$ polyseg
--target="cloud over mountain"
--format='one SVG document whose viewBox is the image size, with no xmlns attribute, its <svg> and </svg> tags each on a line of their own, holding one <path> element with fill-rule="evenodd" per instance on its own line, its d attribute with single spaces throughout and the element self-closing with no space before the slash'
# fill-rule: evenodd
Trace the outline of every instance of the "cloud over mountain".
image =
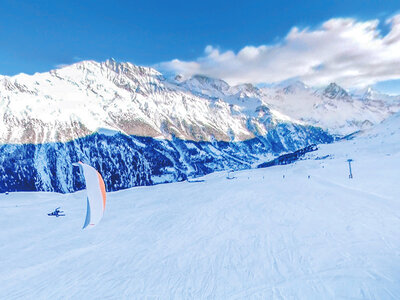
<svg viewBox="0 0 400 300">
<path fill-rule="evenodd" d="M 277 82 L 290 78 L 298 78 L 310 85 L 322 85 L 332 82 L 336 82 L 346 87 L 361 87 L 382 81 L 400 78 L 400 13 L 386 20 L 384 25 L 389 26 L 388 34 L 382 35 L 378 27 L 380 22 L 379 20 L 360 21 L 353 18 L 338 18 L 330 19 L 315 29 L 293 27 L 284 39 L 277 44 L 254 46 L 246 46 L 236 53 L 232 51 L 222 51 L 210 45 L 205 48 L 205 55 L 193 61 L 183 61 L 176 59 L 158 64 L 157 68 L 189 76 L 195 74 L 200 74 L 223 79 L 232 84 L 244 83 Z"/>
</svg>

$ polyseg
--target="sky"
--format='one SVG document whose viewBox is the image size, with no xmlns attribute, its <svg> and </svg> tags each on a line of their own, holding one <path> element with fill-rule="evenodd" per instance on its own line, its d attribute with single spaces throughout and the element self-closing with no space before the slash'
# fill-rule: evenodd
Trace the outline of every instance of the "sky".
<svg viewBox="0 0 400 300">
<path fill-rule="evenodd" d="M 206 0 L 200 1 L 126 1 L 82 0 L 34 1 L 0 0 L 0 75 L 43 72 L 68 64 L 88 59 L 103 61 L 109 58 L 141 65 L 154 66 L 163 72 L 178 73 L 189 76 L 195 73 L 221 78 L 233 84 L 245 82 L 257 83 L 276 82 L 293 78 L 299 79 L 310 85 L 319 86 L 334 81 L 347 88 L 373 85 L 388 93 L 400 93 L 400 0 L 375 1 L 371 0 L 267 1 L 263 0 L 231 1 Z"/>
</svg>

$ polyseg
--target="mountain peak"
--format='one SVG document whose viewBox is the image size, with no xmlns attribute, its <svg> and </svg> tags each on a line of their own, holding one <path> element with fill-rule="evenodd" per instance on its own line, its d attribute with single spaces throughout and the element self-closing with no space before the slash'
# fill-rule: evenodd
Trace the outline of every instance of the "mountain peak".
<svg viewBox="0 0 400 300">
<path fill-rule="evenodd" d="M 218 90 L 225 90 L 229 88 L 229 84 L 224 81 L 225 80 L 213 78 L 203 75 L 193 75 L 191 79 L 195 80 L 204 85 L 209 85 L 213 87 Z"/>
<path fill-rule="evenodd" d="M 258 93 L 259 91 L 259 89 L 257 87 L 250 83 L 243 83 L 245 84 L 240 84 L 233 87 L 233 89 L 235 89 L 239 91 L 251 93 Z"/>
<path fill-rule="evenodd" d="M 298 92 L 296 91 L 301 91 L 308 90 L 309 88 L 309 87 L 299 80 L 296 80 L 292 81 L 287 81 L 279 85 L 282 87 L 282 91 L 286 94 L 292 94 Z"/>
<path fill-rule="evenodd" d="M 333 99 L 339 99 L 348 98 L 349 96 L 349 95 L 346 90 L 341 87 L 335 83 L 330 83 L 323 91 L 323 95 L 328 98 Z"/>
<path fill-rule="evenodd" d="M 360 91 L 360 95 L 362 99 L 374 99 L 376 95 L 382 94 L 380 93 L 370 86 L 367 86 L 367 87 L 363 89 Z"/>
<path fill-rule="evenodd" d="M 185 81 L 184 78 L 177 78 L 182 81 L 177 81 L 180 85 L 185 87 L 189 90 L 196 93 L 209 96 L 218 97 L 222 97 L 230 88 L 229 84 L 224 81 L 220 79 L 211 78 L 204 75 L 194 75 Z"/>
<path fill-rule="evenodd" d="M 392 95 L 386 94 L 377 90 L 373 87 L 372 86 L 368 86 L 361 89 L 354 90 L 352 94 L 353 95 L 357 98 L 363 100 L 377 100 L 384 101 L 390 103 L 396 102 L 400 100 L 400 95 Z"/>
<path fill-rule="evenodd" d="M 122 74 L 131 73 L 135 73 L 139 75 L 148 75 L 152 76 L 156 75 L 157 76 L 162 75 L 158 71 L 150 67 L 138 66 L 133 64 L 129 62 L 119 62 L 112 58 L 101 63 L 101 65 L 116 72 L 117 73 Z"/>
</svg>

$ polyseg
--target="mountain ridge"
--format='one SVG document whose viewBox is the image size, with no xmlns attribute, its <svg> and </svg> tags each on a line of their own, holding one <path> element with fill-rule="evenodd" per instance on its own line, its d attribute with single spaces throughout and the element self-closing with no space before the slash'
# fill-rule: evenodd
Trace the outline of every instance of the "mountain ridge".
<svg viewBox="0 0 400 300">
<path fill-rule="evenodd" d="M 236 104 L 229 103 L 220 97 L 212 101 L 208 98 L 166 80 L 157 70 L 147 67 L 141 67 L 128 63 L 118 63 L 112 59 L 102 63 L 90 61 L 81 62 L 45 73 L 38 73 L 32 76 L 24 74 L 0 79 L 0 94 L 2 102 L 0 106 L 0 123 L 4 128 L 0 133 L 0 143 L 27 143 L 64 142 L 96 132 L 98 128 L 104 128 L 132 135 L 169 139 L 173 136 L 190 140 L 200 140 L 209 141 L 215 138 L 223 141 L 252 139 L 257 135 L 266 133 L 265 124 L 259 121 L 263 116 L 255 116 L 256 107 L 252 108 L 252 116 L 241 112 L 241 108 Z M 196 76 L 192 80 L 210 81 L 205 77 Z M 277 119 L 272 115 L 270 120 Z M 252 128 L 259 128 L 255 132 Z"/>
<path fill-rule="evenodd" d="M 234 140 L 241 141 L 265 134 L 272 125 L 261 120 L 268 120 L 275 124 L 283 121 L 320 127 L 335 135 L 345 135 L 364 128 L 362 124 L 376 124 L 400 109 L 400 101 L 387 101 L 374 99 L 356 97 L 334 83 L 322 90 L 316 90 L 299 81 L 294 81 L 271 88 L 259 88 L 251 84 L 229 86 L 225 81 L 201 75 L 196 75 L 189 78 L 169 79 L 153 68 L 137 66 L 127 62 L 118 62 L 111 59 L 104 62 L 84 61 L 47 72 L 32 75 L 0 76 L 0 124 L 4 128 L 0 133 L 0 143 L 26 143 L 63 142 L 91 134 L 102 128 L 132 135 L 171 139 L 173 135 L 187 140 L 210 141 L 214 139 L 226 141 Z M 307 109 L 292 111 L 293 102 L 309 105 Z M 351 113 L 341 118 L 339 113 L 345 109 Z M 336 123 L 326 122 L 329 118 L 333 119 L 338 116 Z M 339 103 L 345 99 L 347 104 Z"/>
<path fill-rule="evenodd" d="M 0 77 L 0 192 L 28 190 L 69 192 L 81 189 L 84 185 L 81 177 L 74 173 L 71 163 L 80 160 L 94 166 L 104 177 L 107 190 L 117 190 L 135 186 L 177 181 L 227 169 L 247 169 L 285 153 L 294 151 L 312 144 L 331 143 L 339 136 L 370 127 L 383 120 L 398 109 L 397 103 L 387 103 L 383 101 L 339 97 L 332 99 L 323 95 L 316 95 L 314 89 L 296 81 L 292 87 L 270 87 L 260 88 L 250 84 L 230 86 L 224 81 L 203 76 L 171 79 L 152 68 L 109 60 L 105 62 L 85 61 L 48 72 L 31 75 L 22 74 L 12 77 Z"/>
</svg>

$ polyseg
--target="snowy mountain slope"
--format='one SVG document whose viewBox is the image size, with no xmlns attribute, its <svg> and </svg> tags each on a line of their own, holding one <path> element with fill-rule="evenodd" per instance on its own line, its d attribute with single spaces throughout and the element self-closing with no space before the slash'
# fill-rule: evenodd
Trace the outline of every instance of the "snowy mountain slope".
<svg viewBox="0 0 400 300">
<path fill-rule="evenodd" d="M 232 120 L 227 106 L 217 104 L 213 107 L 204 99 L 194 97 L 177 90 L 173 90 L 163 83 L 162 75 L 153 69 L 109 61 L 102 63 L 86 61 L 57 70 L 32 76 L 21 75 L 4 79 L 1 94 L 5 105 L 3 121 L 6 131 L 2 130 L 2 141 L 8 143 L 31 142 L 35 143 L 52 142 L 63 142 L 95 132 L 99 128 L 111 128 L 132 135 L 159 137 L 168 136 L 172 133 L 178 136 L 196 139 L 202 134 L 203 128 L 209 128 L 209 135 L 213 134 L 222 139 L 229 139 L 220 128 L 224 127 L 226 132 L 229 128 L 228 121 L 238 134 L 242 134 L 241 120 Z M 21 124 L 21 119 L 31 126 L 30 131 L 25 124 Z M 182 129 L 184 120 L 187 126 Z M 218 127 L 214 126 L 218 120 Z"/>
<path fill-rule="evenodd" d="M 361 147 L 365 148 L 367 149 L 363 151 L 373 151 L 382 154 L 384 153 L 389 155 L 394 152 L 400 152 L 400 113 L 396 113 L 379 124 L 368 130 L 360 132 L 356 135 L 357 137 L 352 143 Z"/>
<path fill-rule="evenodd" d="M 262 88 L 263 95 L 261 97 L 264 103 L 272 109 L 274 109 L 295 120 L 315 126 L 319 126 L 324 129 L 335 135 L 345 135 L 350 134 L 356 131 L 369 128 L 373 125 L 379 123 L 394 113 L 400 110 L 400 100 L 393 99 L 389 101 L 384 96 L 382 99 L 368 98 L 361 99 L 353 96 L 339 86 L 333 83 L 324 89 L 317 90 L 307 87 L 299 88 L 299 82 L 293 86 L 290 84 L 283 88 Z M 296 92 L 287 92 L 292 90 Z"/>
<path fill-rule="evenodd" d="M 216 79 L 201 75 L 195 75 L 190 78 L 186 80 L 180 77 L 175 77 L 176 82 L 181 86 L 190 91 L 196 94 L 203 96 L 205 95 L 215 99 L 222 98 L 226 95 L 230 88 L 229 84 L 222 80 Z"/>
<path fill-rule="evenodd" d="M 400 141 L 399 120 L 398 115 L 361 136 L 328 145 L 322 145 L 320 150 L 311 154 L 309 159 L 290 165 L 235 172 L 236 180 L 226 180 L 226 172 L 212 174 L 203 178 L 206 182 L 192 183 L 185 182 L 149 187 L 140 187 L 108 194 L 107 210 L 101 223 L 91 231 L 80 231 L 86 210 L 84 191 L 66 195 L 51 193 L 13 193 L 0 196 L 0 246 L 0 299 L 43 298 L 96 299 L 101 298 L 158 299 L 400 299 L 400 213 L 398 171 L 400 167 L 400 149 L 389 141 Z M 46 214 L 59 205 L 67 214 L 62 218 L 49 218 Z M 348 179 L 347 158 L 353 158 L 353 180 Z"/>
<path fill-rule="evenodd" d="M 255 111 L 254 107 L 267 107 L 272 115 L 283 120 L 320 127 L 335 135 L 343 136 L 379 123 L 392 114 L 400 110 L 400 96 L 390 96 L 376 92 L 361 97 L 357 94 L 351 94 L 333 82 L 323 89 L 314 89 L 297 80 L 289 80 L 271 87 L 258 88 L 250 84 L 239 85 L 231 87 L 221 80 L 208 78 L 201 76 L 195 76 L 185 80 L 179 78 L 179 85 L 200 95 L 214 99 L 222 99 L 226 102 L 240 107 L 245 112 L 250 115 Z"/>
<path fill-rule="evenodd" d="M 371 87 L 365 87 L 367 88 L 354 90 L 352 93 L 353 97 L 364 100 L 382 100 L 386 102 L 395 102 L 400 101 L 400 96 L 398 95 L 388 95 L 380 92 Z"/>
<path fill-rule="evenodd" d="M 209 141 L 214 139 L 226 141 L 241 141 L 266 133 L 270 123 L 266 124 L 259 120 L 265 115 L 258 116 L 253 108 L 250 116 L 239 107 L 221 100 L 211 101 L 207 98 L 197 95 L 194 86 L 190 86 L 193 90 L 184 89 L 179 85 L 166 81 L 162 74 L 151 68 L 140 67 L 127 63 L 118 63 L 112 60 L 101 63 L 86 61 L 52 71 L 31 76 L 23 74 L 12 77 L 1 77 L 0 82 L 0 143 L 29 143 L 64 142 L 86 136 L 104 128 L 132 135 L 171 139 L 172 136 L 183 139 Z M 219 90 L 223 92 L 229 87 L 221 81 L 216 83 L 205 77 L 197 76 L 198 81 L 211 84 L 215 91 Z"/>
<path fill-rule="evenodd" d="M 31 76 L 23 74 L 11 77 L 0 76 L 0 142 L 4 144 L 27 143 L 65 142 L 94 133 L 103 129 L 139 136 L 147 136 L 170 139 L 174 136 L 180 139 L 210 141 L 214 139 L 228 141 L 232 140 L 241 141 L 265 134 L 273 125 L 282 122 L 319 126 L 333 134 L 348 134 L 379 122 L 400 108 L 399 100 L 376 99 L 376 95 L 370 99 L 353 98 L 344 90 L 333 83 L 319 92 L 298 81 L 288 82 L 273 88 L 260 89 L 249 84 L 244 84 L 233 87 L 221 80 L 198 75 L 185 79 L 178 77 L 174 80 L 166 80 L 161 73 L 151 68 L 108 60 L 102 63 L 91 61 L 85 61 L 44 73 L 38 73 Z"/>
<path fill-rule="evenodd" d="M 339 86 L 335 83 L 330 83 L 326 88 L 321 91 L 317 91 L 317 94 L 320 94 L 325 97 L 330 99 L 351 100 L 349 93 L 341 87 Z"/>
</svg>

